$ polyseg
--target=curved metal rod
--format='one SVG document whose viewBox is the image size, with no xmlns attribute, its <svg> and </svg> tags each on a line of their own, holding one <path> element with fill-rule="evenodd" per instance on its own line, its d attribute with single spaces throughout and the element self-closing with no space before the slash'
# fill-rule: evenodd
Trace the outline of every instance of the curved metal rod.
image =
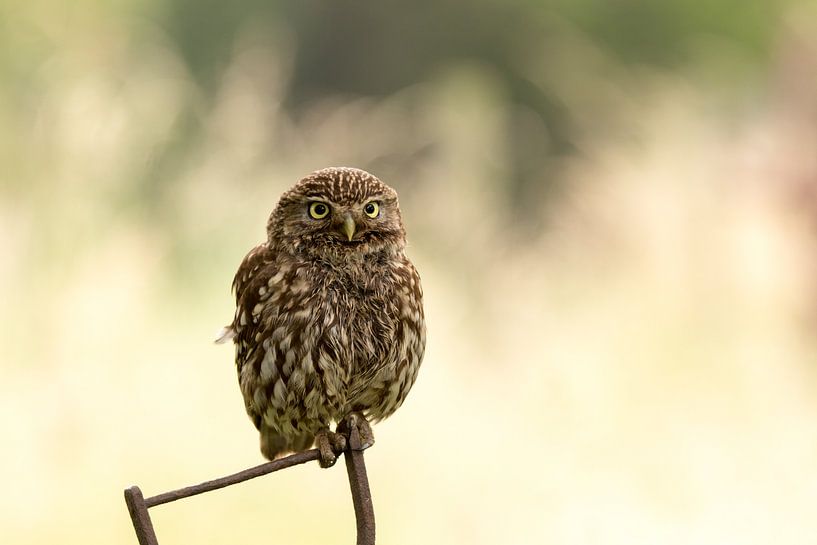
<svg viewBox="0 0 817 545">
<path fill-rule="evenodd" d="M 345 453 L 345 460 L 355 512 L 357 528 L 357 545 L 375 545 L 375 522 L 372 499 L 358 430 L 356 426 L 352 426 L 350 432 L 349 445 Z"/>
<path fill-rule="evenodd" d="M 145 499 L 146 506 L 151 507 L 196 495 L 232 485 L 276 471 L 319 459 L 319 449 L 312 449 L 259 465 L 227 476 L 180 489 L 164 493 Z"/>
<path fill-rule="evenodd" d="M 269 462 L 223 477 L 191 486 L 145 498 L 137 485 L 124 490 L 125 499 L 132 521 L 140 545 L 158 545 L 158 541 L 148 512 L 148 508 L 226 487 L 276 471 L 319 459 L 319 452 L 316 448 Z M 349 446 L 344 454 L 357 523 L 357 545 L 375 545 L 375 522 L 372 501 L 358 430 L 353 427 L 350 434 Z"/>
</svg>

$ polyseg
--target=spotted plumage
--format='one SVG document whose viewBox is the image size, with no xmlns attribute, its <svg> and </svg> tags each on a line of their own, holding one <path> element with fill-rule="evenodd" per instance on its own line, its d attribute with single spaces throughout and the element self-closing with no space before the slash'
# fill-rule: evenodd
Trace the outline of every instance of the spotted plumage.
<svg viewBox="0 0 817 545">
<path fill-rule="evenodd" d="M 249 252 L 239 267 L 233 283 L 237 305 L 233 323 L 225 329 L 219 340 L 234 339 L 239 383 L 248 414 L 260 432 L 262 454 L 271 460 L 289 451 L 301 451 L 317 441 L 323 465 L 331 465 L 344 439 L 329 431 L 331 422 L 356 422 L 367 444 L 374 442 L 368 423 L 388 417 L 401 405 L 414 382 L 424 353 L 425 329 L 420 278 L 405 254 L 405 235 L 396 192 L 368 172 L 349 168 L 327 168 L 310 174 L 281 196 L 267 223 L 267 240 Z"/>
</svg>

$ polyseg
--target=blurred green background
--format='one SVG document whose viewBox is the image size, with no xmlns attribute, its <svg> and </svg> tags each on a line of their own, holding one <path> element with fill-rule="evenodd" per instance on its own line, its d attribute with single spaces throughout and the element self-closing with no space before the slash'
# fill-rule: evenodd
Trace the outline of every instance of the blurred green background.
<svg viewBox="0 0 817 545">
<path fill-rule="evenodd" d="M 366 168 L 399 190 L 413 258 L 423 276 L 429 332 L 427 356 L 415 388 L 400 412 L 375 428 L 378 443 L 367 455 L 381 543 L 566 544 L 812 544 L 817 531 L 817 8 L 813 2 L 775 1 L 652 2 L 584 0 L 360 1 L 83 0 L 68 2 L 0 2 L 0 425 L 0 521 L 4 543 L 135 543 L 121 490 L 138 483 L 148 496 L 261 463 L 255 431 L 244 413 L 229 347 L 211 345 L 214 334 L 232 318 L 231 277 L 246 251 L 264 238 L 264 224 L 280 193 L 310 171 L 333 164 Z M 352 543 L 355 526 L 344 471 L 310 465 L 151 511 L 161 543 Z"/>
</svg>

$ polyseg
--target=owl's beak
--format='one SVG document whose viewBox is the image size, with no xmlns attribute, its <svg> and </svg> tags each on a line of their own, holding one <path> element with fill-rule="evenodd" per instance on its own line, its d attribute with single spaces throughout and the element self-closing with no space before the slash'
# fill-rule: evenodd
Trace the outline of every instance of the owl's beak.
<svg viewBox="0 0 817 545">
<path fill-rule="evenodd" d="M 350 213 L 345 214 L 341 228 L 343 233 L 347 236 L 349 242 L 351 242 L 355 233 L 356 225 Z"/>
</svg>

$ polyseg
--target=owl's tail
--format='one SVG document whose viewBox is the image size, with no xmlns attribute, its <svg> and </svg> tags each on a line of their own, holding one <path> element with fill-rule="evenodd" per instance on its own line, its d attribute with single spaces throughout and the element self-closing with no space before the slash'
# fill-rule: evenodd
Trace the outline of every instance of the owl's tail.
<svg viewBox="0 0 817 545">
<path fill-rule="evenodd" d="M 314 435 L 310 433 L 306 433 L 291 437 L 284 436 L 262 423 L 259 430 L 260 434 L 260 449 L 263 455 L 271 461 L 291 452 L 299 452 L 308 449 L 314 443 Z"/>
</svg>

